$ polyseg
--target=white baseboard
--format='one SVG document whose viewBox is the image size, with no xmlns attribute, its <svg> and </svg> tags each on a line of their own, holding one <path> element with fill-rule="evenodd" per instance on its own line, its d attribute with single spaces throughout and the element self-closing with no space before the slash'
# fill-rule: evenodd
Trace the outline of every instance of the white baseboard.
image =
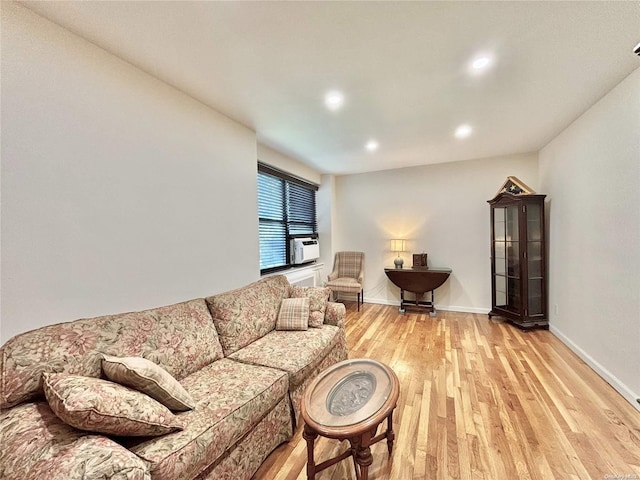
<svg viewBox="0 0 640 480">
<path fill-rule="evenodd" d="M 436 303 L 436 310 L 451 311 L 466 313 L 470 313 L 481 314 L 485 315 L 489 313 L 491 309 L 487 308 L 468 307 L 464 306 L 453 306 L 437 305 Z"/>
<path fill-rule="evenodd" d="M 636 410 L 640 411 L 640 405 L 637 400 L 640 396 L 634 392 L 623 383 L 614 375 L 604 367 L 562 332 L 552 325 L 550 325 L 549 330 L 578 356 L 590 367 L 628 401 Z"/>
<path fill-rule="evenodd" d="M 480 308 L 461 306 L 442 305 L 436 304 L 435 306 L 436 310 L 449 311 L 453 311 L 467 313 L 488 314 L 491 309 L 485 308 Z M 386 305 L 399 306 L 399 301 L 393 301 L 385 299 L 371 298 L 365 297 L 364 302 L 366 303 L 370 303 Z"/>
</svg>

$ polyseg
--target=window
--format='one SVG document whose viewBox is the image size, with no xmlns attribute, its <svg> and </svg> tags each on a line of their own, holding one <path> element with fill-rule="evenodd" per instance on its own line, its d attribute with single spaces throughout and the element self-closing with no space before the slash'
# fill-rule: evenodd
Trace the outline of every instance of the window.
<svg viewBox="0 0 640 480">
<path fill-rule="evenodd" d="M 258 163 L 258 200 L 259 222 L 260 267 L 261 273 L 269 272 L 288 267 L 290 263 L 289 241 L 291 237 L 317 235 L 316 208 L 316 196 L 317 186 L 261 163 Z"/>
</svg>

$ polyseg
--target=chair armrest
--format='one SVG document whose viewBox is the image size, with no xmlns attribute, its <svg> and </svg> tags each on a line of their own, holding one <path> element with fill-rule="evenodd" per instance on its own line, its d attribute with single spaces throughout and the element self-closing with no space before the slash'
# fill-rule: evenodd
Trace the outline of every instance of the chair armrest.
<svg viewBox="0 0 640 480">
<path fill-rule="evenodd" d="M 330 273 L 328 277 L 328 281 L 332 281 L 338 278 L 338 272 L 336 271 L 334 271 Z"/>
<path fill-rule="evenodd" d="M 342 328 L 344 328 L 344 321 L 346 314 L 346 309 L 344 305 L 345 304 L 332 302 L 327 302 L 325 313 L 324 322 L 325 324 L 332 325 Z"/>
</svg>

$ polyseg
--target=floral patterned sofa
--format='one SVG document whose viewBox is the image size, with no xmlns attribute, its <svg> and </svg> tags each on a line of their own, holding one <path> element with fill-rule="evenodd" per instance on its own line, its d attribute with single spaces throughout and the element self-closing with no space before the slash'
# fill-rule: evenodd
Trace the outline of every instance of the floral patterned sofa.
<svg viewBox="0 0 640 480">
<path fill-rule="evenodd" d="M 284 276 L 272 276 L 230 292 L 150 310 L 85 319 L 44 327 L 14 337 L 0 348 L 0 479 L 164 479 L 249 479 L 274 447 L 289 439 L 300 417 L 300 398 L 306 385 L 323 369 L 347 357 L 344 323 L 345 306 L 325 301 L 328 293 L 322 289 L 291 287 Z M 104 362 L 107 357 L 133 357 L 163 371 L 188 397 L 194 408 L 174 413 L 143 392 L 105 380 Z M 284 302 L 309 308 L 309 328 L 279 330 Z M 78 424 L 71 421 L 79 412 L 83 415 Z M 67 409 L 70 419 L 58 412 L 58 408 Z M 155 437 L 158 433 L 158 425 L 169 432 Z M 68 388 L 63 393 L 56 388 L 63 383 Z M 102 428 L 110 433 L 95 433 Z"/>
</svg>

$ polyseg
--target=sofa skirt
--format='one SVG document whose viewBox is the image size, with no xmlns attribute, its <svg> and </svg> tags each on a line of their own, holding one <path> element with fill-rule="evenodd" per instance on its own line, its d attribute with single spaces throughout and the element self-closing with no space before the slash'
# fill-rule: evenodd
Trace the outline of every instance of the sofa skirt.
<svg viewBox="0 0 640 480">
<path fill-rule="evenodd" d="M 197 480 L 248 480 L 252 477 L 269 454 L 279 445 L 291 439 L 293 432 L 293 428 L 291 424 L 290 405 L 289 399 L 285 396 L 257 425 L 238 442 L 229 449 L 225 453 L 217 462 L 197 477 Z"/>
</svg>

